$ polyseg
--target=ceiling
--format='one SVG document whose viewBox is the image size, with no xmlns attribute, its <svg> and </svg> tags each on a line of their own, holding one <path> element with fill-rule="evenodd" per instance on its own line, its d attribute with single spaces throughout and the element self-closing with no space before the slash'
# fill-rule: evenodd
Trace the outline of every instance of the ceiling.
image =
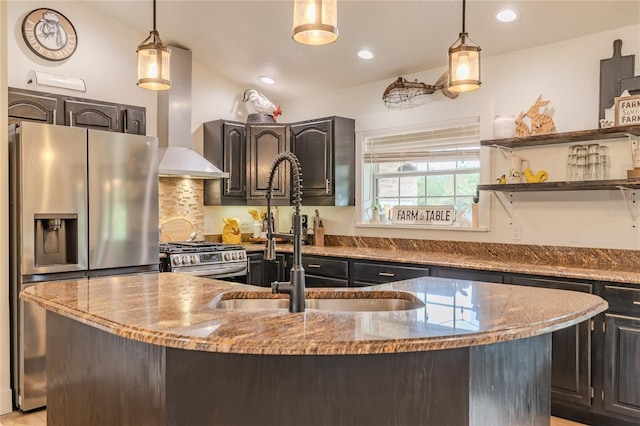
<svg viewBox="0 0 640 426">
<path fill-rule="evenodd" d="M 433 1 L 401 0 L 381 1 L 359 0 L 338 0 L 338 19 L 339 37 L 336 43 L 324 46 L 301 45 L 291 39 L 293 0 L 221 1 L 157 0 L 157 28 L 164 42 L 192 49 L 193 59 L 242 87 L 258 89 L 278 103 L 284 100 L 384 80 L 391 82 L 398 77 L 425 70 L 441 68 L 445 72 L 447 64 L 447 50 L 457 39 L 462 27 L 462 0 Z M 513 51 L 640 23 L 640 1 L 578 1 L 574 0 L 496 1 L 468 0 L 466 7 L 466 29 L 471 39 L 481 46 L 484 58 Z M 141 42 L 152 28 L 152 1 L 85 0 L 105 14 L 112 16 L 141 33 Z M 522 14 L 520 21 L 508 24 L 498 23 L 493 16 L 495 11 L 506 5 L 514 5 Z M 367 47 L 375 53 L 374 60 L 364 61 L 355 55 L 356 50 Z M 276 85 L 269 86 L 257 80 L 261 74 L 276 78 Z M 639 52 L 626 52 L 623 44 L 623 56 Z"/>
</svg>

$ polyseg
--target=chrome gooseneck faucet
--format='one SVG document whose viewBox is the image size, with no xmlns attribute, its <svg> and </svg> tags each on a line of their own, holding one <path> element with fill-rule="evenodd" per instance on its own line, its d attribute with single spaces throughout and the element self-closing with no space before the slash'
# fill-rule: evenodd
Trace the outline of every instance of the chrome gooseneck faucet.
<svg viewBox="0 0 640 426">
<path fill-rule="evenodd" d="M 302 204 L 302 172 L 298 158 L 292 153 L 287 151 L 277 155 L 270 169 L 267 191 L 267 214 L 268 232 L 264 255 L 264 260 L 274 260 L 276 248 L 275 237 L 290 239 L 293 240 L 293 263 L 290 274 L 290 281 L 281 283 L 277 281 L 271 283 L 272 292 L 290 294 L 289 312 L 305 312 L 305 272 L 301 260 L 302 230 L 302 219 L 300 213 L 300 208 Z M 292 200 L 294 205 L 293 224 L 293 234 L 274 233 L 273 222 L 271 218 L 271 203 L 273 188 L 273 179 L 279 165 L 285 160 L 289 161 L 292 178 Z"/>
</svg>

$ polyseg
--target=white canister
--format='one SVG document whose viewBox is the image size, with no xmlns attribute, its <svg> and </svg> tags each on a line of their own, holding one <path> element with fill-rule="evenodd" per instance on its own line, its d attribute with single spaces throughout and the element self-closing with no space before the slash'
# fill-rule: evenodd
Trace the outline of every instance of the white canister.
<svg viewBox="0 0 640 426">
<path fill-rule="evenodd" d="M 515 136 L 516 124 L 514 115 L 498 115 L 494 118 L 493 125 L 493 132 L 494 138 L 498 139 L 503 138 L 510 138 Z"/>
<path fill-rule="evenodd" d="M 259 221 L 255 220 L 253 226 L 253 232 L 252 234 L 253 238 L 259 238 L 261 235 L 263 226 L 263 222 L 261 221 Z"/>
</svg>

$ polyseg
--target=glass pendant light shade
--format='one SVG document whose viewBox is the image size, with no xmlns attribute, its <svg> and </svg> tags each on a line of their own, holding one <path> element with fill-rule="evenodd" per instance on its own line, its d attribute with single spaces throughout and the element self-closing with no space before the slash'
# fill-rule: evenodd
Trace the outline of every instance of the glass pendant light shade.
<svg viewBox="0 0 640 426">
<path fill-rule="evenodd" d="M 320 45 L 329 44 L 334 42 L 338 39 L 337 18 L 337 0 L 295 0 L 294 5 L 293 28 L 293 39 L 298 42 L 309 45 Z"/>
<path fill-rule="evenodd" d="M 476 45 L 468 44 L 465 34 L 461 34 L 459 39 L 449 49 L 449 85 L 448 90 L 455 92 L 465 92 L 479 89 L 481 84 L 480 77 L 480 47 Z"/>
<path fill-rule="evenodd" d="M 468 38 L 465 28 L 466 0 L 462 1 L 462 30 L 457 41 L 448 49 L 449 65 L 449 83 L 448 90 L 457 93 L 471 91 L 478 89 L 481 83 L 480 78 L 480 47 Z"/>
<path fill-rule="evenodd" d="M 153 29 L 150 34 L 137 48 L 137 70 L 138 78 L 137 85 L 142 88 L 152 90 L 167 90 L 171 88 L 170 75 L 170 48 L 164 45 L 156 28 L 156 0 L 153 0 Z"/>
<path fill-rule="evenodd" d="M 137 52 L 138 84 L 139 87 L 152 90 L 167 90 L 171 88 L 170 77 L 170 49 L 166 46 L 164 46 L 159 38 L 157 31 L 152 31 L 148 39 L 138 46 Z"/>
</svg>

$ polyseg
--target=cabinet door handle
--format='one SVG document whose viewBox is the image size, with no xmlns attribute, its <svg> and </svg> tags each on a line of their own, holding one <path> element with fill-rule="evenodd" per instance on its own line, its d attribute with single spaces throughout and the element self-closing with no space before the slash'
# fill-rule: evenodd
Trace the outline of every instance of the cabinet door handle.
<svg viewBox="0 0 640 426">
<path fill-rule="evenodd" d="M 128 133 L 128 125 L 127 110 L 125 110 L 123 116 L 123 131 L 124 133 Z"/>
<path fill-rule="evenodd" d="M 307 266 L 307 267 L 312 268 L 321 268 L 321 265 L 317 264 L 310 264 L 308 265 Z"/>
<path fill-rule="evenodd" d="M 230 191 L 230 178 L 226 178 L 225 186 L 226 188 L 226 193 L 229 193 Z"/>
<path fill-rule="evenodd" d="M 636 305 L 640 305 L 640 301 L 633 301 L 633 304 Z"/>
<path fill-rule="evenodd" d="M 327 179 L 325 181 L 325 188 L 326 194 L 330 194 L 330 181 L 331 180 Z"/>
<path fill-rule="evenodd" d="M 53 123 L 50 124 L 55 124 L 53 125 L 57 124 L 56 117 L 57 110 L 55 108 L 53 111 Z"/>
<path fill-rule="evenodd" d="M 379 272 L 378 275 L 381 276 L 389 277 L 393 277 L 396 275 L 393 273 L 383 272 Z"/>
<path fill-rule="evenodd" d="M 69 111 L 69 126 L 72 127 L 73 127 L 73 111 Z"/>
</svg>

